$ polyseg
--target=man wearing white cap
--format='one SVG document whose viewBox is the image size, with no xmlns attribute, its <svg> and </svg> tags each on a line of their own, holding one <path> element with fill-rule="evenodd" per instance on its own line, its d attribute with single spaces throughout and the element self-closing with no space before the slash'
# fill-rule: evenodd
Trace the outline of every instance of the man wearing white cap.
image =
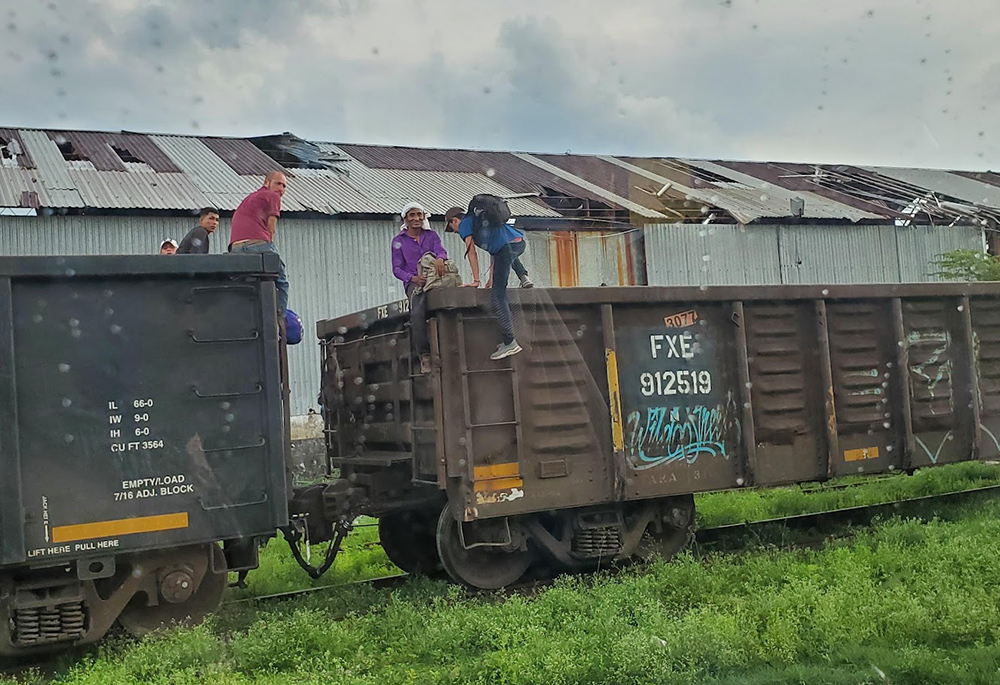
<svg viewBox="0 0 1000 685">
<path fill-rule="evenodd" d="M 400 232 L 392 239 L 391 252 L 393 274 L 403 283 L 404 289 L 410 301 L 411 327 L 411 350 L 420 357 L 421 373 L 429 373 L 431 369 L 430 358 L 430 347 L 426 322 L 427 316 L 426 292 L 422 289 L 426 282 L 426 277 L 419 274 L 419 263 L 424 254 L 431 253 L 436 257 L 435 268 L 438 276 L 444 276 L 447 254 L 437 233 L 431 230 L 426 211 L 419 203 L 411 202 L 404 207 L 400 213 L 403 221 Z"/>
<path fill-rule="evenodd" d="M 164 239 L 161 244 L 159 250 L 159 255 L 171 255 L 175 254 L 179 243 L 172 239 Z"/>
</svg>

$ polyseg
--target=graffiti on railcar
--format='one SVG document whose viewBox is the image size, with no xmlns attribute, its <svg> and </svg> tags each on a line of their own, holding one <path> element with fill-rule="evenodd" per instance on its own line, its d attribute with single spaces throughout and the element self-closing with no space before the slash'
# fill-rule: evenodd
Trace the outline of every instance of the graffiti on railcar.
<svg viewBox="0 0 1000 685">
<path fill-rule="evenodd" d="M 625 441 L 626 455 L 634 469 L 642 470 L 673 463 L 695 464 L 700 457 L 729 459 L 731 453 L 728 445 L 737 444 L 740 431 L 740 426 L 735 404 L 730 397 L 726 403 L 714 405 L 672 406 L 649 407 L 630 413 L 627 420 Z"/>
</svg>

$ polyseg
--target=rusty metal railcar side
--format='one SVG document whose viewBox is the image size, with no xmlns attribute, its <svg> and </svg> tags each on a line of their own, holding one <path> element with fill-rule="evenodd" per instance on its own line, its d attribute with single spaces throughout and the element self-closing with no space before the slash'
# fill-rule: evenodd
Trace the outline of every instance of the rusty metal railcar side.
<svg viewBox="0 0 1000 685">
<path fill-rule="evenodd" d="M 846 474 L 887 472 L 1000 455 L 1000 286 L 992 284 L 904 284 L 900 285 L 677 288 L 582 288 L 512 292 L 523 353 L 496 363 L 487 358 L 498 337 L 485 305 L 488 294 L 469 289 L 441 290 L 430 295 L 434 369 L 429 377 L 411 373 L 405 302 L 318 324 L 328 357 L 326 387 L 335 387 L 327 413 L 332 465 L 380 487 L 366 492 L 368 512 L 411 506 L 418 492 L 445 491 L 457 518 L 467 522 L 549 516 L 548 511 L 617 511 L 621 546 L 629 534 L 623 517 L 648 503 L 712 490 L 813 481 Z M 514 545 L 513 533 L 503 528 L 499 535 Z M 582 518 L 572 525 L 589 530 Z"/>
</svg>

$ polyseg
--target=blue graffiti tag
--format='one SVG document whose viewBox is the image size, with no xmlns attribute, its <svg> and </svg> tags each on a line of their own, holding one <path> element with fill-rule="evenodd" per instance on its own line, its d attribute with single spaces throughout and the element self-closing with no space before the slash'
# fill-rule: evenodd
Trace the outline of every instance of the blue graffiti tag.
<svg viewBox="0 0 1000 685">
<path fill-rule="evenodd" d="M 635 470 L 643 470 L 663 464 L 683 461 L 693 465 L 701 455 L 728 457 L 725 441 L 728 413 L 723 405 L 709 407 L 700 405 L 692 407 L 651 407 L 646 409 L 645 425 L 642 424 L 642 412 L 636 411 L 629 413 L 626 430 L 626 440 L 628 456 Z"/>
</svg>

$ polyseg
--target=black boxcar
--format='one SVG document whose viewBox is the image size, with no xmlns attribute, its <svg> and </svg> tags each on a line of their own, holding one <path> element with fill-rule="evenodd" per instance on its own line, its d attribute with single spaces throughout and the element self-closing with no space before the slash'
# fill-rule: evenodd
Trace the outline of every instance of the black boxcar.
<svg viewBox="0 0 1000 685">
<path fill-rule="evenodd" d="M 0 654 L 97 640 L 119 616 L 125 626 L 139 633 L 171 620 L 198 617 L 216 607 L 227 579 L 226 568 L 255 566 L 254 536 L 269 535 L 287 520 L 284 461 L 286 446 L 280 370 L 280 350 L 273 279 L 278 264 L 268 256 L 0 257 L 0 587 Z M 215 542 L 226 541 L 225 554 Z"/>
<path fill-rule="evenodd" d="M 993 284 L 907 284 L 903 285 L 540 289 L 512 293 L 523 353 L 498 362 L 488 359 L 499 338 L 487 309 L 487 293 L 470 289 L 437 290 L 429 295 L 434 372 L 422 376 L 411 362 L 405 301 L 318 324 L 324 348 L 324 396 L 330 464 L 342 477 L 322 493 L 326 519 L 362 512 L 379 516 L 383 544 L 393 561 L 407 570 L 431 569 L 440 562 L 455 579 L 481 587 L 498 587 L 517 580 L 539 553 L 569 567 L 584 567 L 652 548 L 669 555 L 683 544 L 693 517 L 693 492 L 820 480 L 846 474 L 891 472 L 1000 454 L 1000 286 Z"/>
</svg>

